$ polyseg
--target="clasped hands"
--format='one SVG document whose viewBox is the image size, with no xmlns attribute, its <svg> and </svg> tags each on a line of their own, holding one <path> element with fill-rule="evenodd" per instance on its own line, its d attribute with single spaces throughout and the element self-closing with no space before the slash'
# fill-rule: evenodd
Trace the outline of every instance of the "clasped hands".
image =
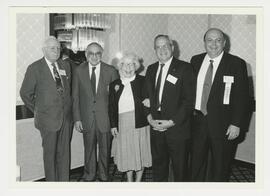
<svg viewBox="0 0 270 196">
<path fill-rule="evenodd" d="M 153 128 L 153 130 L 159 131 L 161 132 L 165 131 L 169 128 L 175 125 L 173 121 L 171 120 L 155 120 L 153 119 L 151 114 L 150 113 L 147 117 L 147 119 L 149 123 Z"/>
</svg>

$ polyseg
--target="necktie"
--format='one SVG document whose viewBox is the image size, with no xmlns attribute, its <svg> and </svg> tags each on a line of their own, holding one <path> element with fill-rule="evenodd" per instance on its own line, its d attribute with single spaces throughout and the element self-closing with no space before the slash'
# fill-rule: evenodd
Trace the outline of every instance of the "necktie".
<svg viewBox="0 0 270 196">
<path fill-rule="evenodd" d="M 57 91 L 61 94 L 62 94 L 64 90 L 61 80 L 60 76 L 56 68 L 55 63 L 50 64 L 53 66 L 53 72 L 56 84 Z"/>
<path fill-rule="evenodd" d="M 156 101 L 157 111 L 160 106 L 161 104 L 161 101 L 159 97 L 160 90 L 161 80 L 162 76 L 163 68 L 165 64 L 160 64 L 160 70 L 157 81 L 155 90 L 156 94 L 155 99 L 156 97 Z"/>
<path fill-rule="evenodd" d="M 210 63 L 207 71 L 205 77 L 203 88 L 201 103 L 201 110 L 204 115 L 207 115 L 207 105 L 208 99 L 210 92 L 212 84 L 213 67 L 213 62 L 215 61 L 211 60 L 210 59 Z"/>
<path fill-rule="evenodd" d="M 96 94 L 96 77 L 95 72 L 96 66 L 92 66 L 91 80 L 91 84 L 94 97 Z"/>
</svg>

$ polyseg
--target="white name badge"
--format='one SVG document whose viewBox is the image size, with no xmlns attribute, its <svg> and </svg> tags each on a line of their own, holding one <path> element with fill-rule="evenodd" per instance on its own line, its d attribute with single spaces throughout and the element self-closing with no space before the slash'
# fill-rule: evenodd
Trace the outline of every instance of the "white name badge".
<svg viewBox="0 0 270 196">
<path fill-rule="evenodd" d="M 230 100 L 230 95 L 232 83 L 234 83 L 234 77 L 232 76 L 223 76 L 223 81 L 225 84 L 224 94 L 223 103 L 224 105 L 228 105 Z"/>
<path fill-rule="evenodd" d="M 173 84 L 175 84 L 176 83 L 178 79 L 170 74 L 168 75 L 166 80 Z"/>
<path fill-rule="evenodd" d="M 60 75 L 65 76 L 66 76 L 66 71 L 65 70 L 61 70 L 60 68 L 59 73 Z"/>
<path fill-rule="evenodd" d="M 226 83 L 234 83 L 234 76 L 223 76 L 223 82 Z"/>
</svg>

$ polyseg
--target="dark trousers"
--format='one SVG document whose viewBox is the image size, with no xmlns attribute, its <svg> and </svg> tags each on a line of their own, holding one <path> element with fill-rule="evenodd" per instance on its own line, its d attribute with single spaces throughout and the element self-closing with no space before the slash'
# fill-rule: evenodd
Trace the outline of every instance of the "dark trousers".
<svg viewBox="0 0 270 196">
<path fill-rule="evenodd" d="M 170 159 L 172 164 L 172 170 L 174 181 L 177 182 L 185 181 L 185 174 L 187 159 L 187 140 L 182 140 L 170 133 L 170 130 L 163 132 L 156 131 L 151 128 L 151 148 L 152 158 L 153 180 L 156 182 L 168 182 L 169 168 Z"/>
<path fill-rule="evenodd" d="M 111 132 L 101 133 L 97 126 L 95 122 L 94 125 L 91 130 L 87 131 L 83 133 L 84 145 L 84 156 L 85 162 L 83 178 L 90 181 L 94 181 L 96 179 L 97 165 L 97 143 L 98 145 L 98 171 L 99 179 L 103 181 L 108 181 L 109 179 L 109 166 L 110 150 Z"/>
<path fill-rule="evenodd" d="M 191 181 L 196 182 L 202 182 L 206 181 L 213 182 L 224 182 L 228 181 L 230 170 L 231 162 L 233 158 L 236 147 L 236 142 L 233 140 L 228 140 L 224 135 L 224 138 L 214 138 L 209 134 L 207 116 L 203 116 L 203 114 L 198 113 L 194 113 L 192 125 L 192 133 L 191 156 Z M 208 159 L 209 154 L 210 156 L 209 162 Z"/>
<path fill-rule="evenodd" d="M 73 124 L 69 121 L 64 120 L 63 124 L 60 130 L 56 131 L 50 131 L 44 130 L 40 131 L 42 139 L 43 152 L 44 168 L 46 181 L 69 181 L 70 161 L 70 144 L 72 132 L 72 128 Z"/>
</svg>

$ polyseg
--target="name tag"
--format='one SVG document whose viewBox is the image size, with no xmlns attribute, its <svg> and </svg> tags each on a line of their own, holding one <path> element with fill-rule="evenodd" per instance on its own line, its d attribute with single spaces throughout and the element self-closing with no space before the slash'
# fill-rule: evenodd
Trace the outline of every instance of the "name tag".
<svg viewBox="0 0 270 196">
<path fill-rule="evenodd" d="M 228 105 L 229 103 L 230 97 L 231 87 L 233 82 L 234 84 L 234 77 L 232 76 L 223 76 L 223 81 L 225 84 L 224 94 L 223 103 L 224 105 Z"/>
<path fill-rule="evenodd" d="M 65 76 L 66 76 L 66 71 L 61 69 L 60 68 L 59 73 L 60 75 Z"/>
<path fill-rule="evenodd" d="M 223 82 L 226 83 L 234 83 L 234 76 L 223 76 Z"/>
<path fill-rule="evenodd" d="M 176 83 L 178 79 L 170 74 L 168 75 L 166 80 L 173 84 L 175 84 Z"/>
</svg>

